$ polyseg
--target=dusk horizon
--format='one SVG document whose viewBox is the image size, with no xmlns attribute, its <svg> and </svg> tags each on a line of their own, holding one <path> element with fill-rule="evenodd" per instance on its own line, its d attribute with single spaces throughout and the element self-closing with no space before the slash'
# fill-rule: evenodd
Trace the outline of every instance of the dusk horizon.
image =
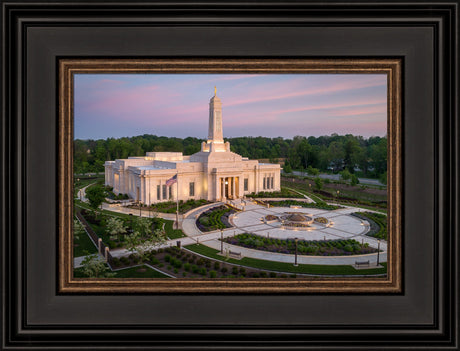
<svg viewBox="0 0 460 351">
<path fill-rule="evenodd" d="M 259 137 L 292 139 L 296 136 L 313 137 L 350 134 L 367 138 L 374 136 L 384 137 L 387 133 L 387 86 L 386 75 L 380 74 L 285 74 L 281 75 L 241 74 L 79 74 L 75 76 L 74 122 L 75 126 L 74 139 L 91 140 L 140 136 L 145 134 L 168 137 L 205 139 L 208 125 L 209 100 L 214 94 L 214 86 L 217 86 L 217 96 L 222 100 L 224 138 L 246 137 Z"/>
</svg>

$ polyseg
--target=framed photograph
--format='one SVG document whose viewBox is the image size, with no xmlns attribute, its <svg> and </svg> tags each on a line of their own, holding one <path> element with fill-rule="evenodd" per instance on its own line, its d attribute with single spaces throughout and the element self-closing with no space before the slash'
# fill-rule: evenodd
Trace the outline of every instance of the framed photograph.
<svg viewBox="0 0 460 351">
<path fill-rule="evenodd" d="M 401 60 L 176 60 L 63 60 L 60 64 L 60 131 L 61 137 L 60 178 L 64 185 L 76 184 L 75 189 L 62 188 L 60 203 L 68 210 L 61 214 L 60 254 L 61 292 L 88 292 L 92 289 L 113 291 L 192 292 L 351 292 L 401 292 L 401 111 Z M 145 134 L 132 138 L 114 138 L 112 133 L 125 133 L 135 120 L 153 130 L 169 130 L 173 138 Z M 214 90 L 208 106 L 197 102 L 198 91 L 206 86 Z M 107 135 L 108 139 L 66 139 L 69 135 L 89 133 Z M 234 94 L 227 108 L 219 96 Z M 197 139 L 201 131 L 192 129 L 199 125 L 208 139 Z M 224 138 L 227 125 L 236 138 Z M 74 224 L 81 234 L 67 230 Z M 146 144 L 144 154 L 139 147 Z M 320 134 L 332 130 L 329 136 Z"/>
<path fill-rule="evenodd" d="M 458 141 L 458 0 L 439 3 L 313 2 L 207 2 L 203 3 L 45 2 L 2 1 L 2 274 L 2 349 L 146 349 L 151 350 L 250 349 L 407 349 L 458 350 L 458 195 L 459 146 Z"/>
</svg>

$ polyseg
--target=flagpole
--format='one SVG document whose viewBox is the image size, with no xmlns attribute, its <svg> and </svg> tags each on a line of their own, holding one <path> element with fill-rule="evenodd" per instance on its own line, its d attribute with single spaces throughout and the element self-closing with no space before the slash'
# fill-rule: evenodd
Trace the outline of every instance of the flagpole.
<svg viewBox="0 0 460 351">
<path fill-rule="evenodd" d="M 178 170 L 176 170 L 176 201 L 177 205 L 176 212 L 176 229 L 179 229 L 179 218 L 178 220 L 179 214 L 179 201 L 178 196 L 179 192 L 178 175 Z"/>
</svg>

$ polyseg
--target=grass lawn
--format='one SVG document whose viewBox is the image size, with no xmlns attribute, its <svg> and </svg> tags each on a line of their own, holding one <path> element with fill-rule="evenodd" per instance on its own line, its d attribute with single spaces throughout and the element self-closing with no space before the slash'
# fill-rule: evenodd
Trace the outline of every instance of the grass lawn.
<svg viewBox="0 0 460 351">
<path fill-rule="evenodd" d="M 131 218 L 130 217 L 128 214 L 120 213 L 112 211 L 98 209 L 98 213 L 101 213 L 116 217 L 127 219 Z M 79 200 L 75 200 L 74 203 L 75 207 L 78 207 L 82 209 L 93 210 L 87 203 L 82 202 Z"/>
<path fill-rule="evenodd" d="M 300 189 L 295 189 L 285 186 L 283 186 L 282 189 L 286 189 L 290 190 L 299 194 L 305 195 L 309 197 L 313 200 L 318 203 L 326 203 L 321 198 L 311 192 L 303 191 L 298 190 Z"/>
<path fill-rule="evenodd" d="M 89 237 L 86 233 L 80 235 L 79 240 L 75 240 L 74 243 L 79 245 L 78 246 L 74 246 L 74 257 L 84 256 L 85 255 L 85 251 L 89 252 L 90 254 L 97 253 L 97 249 Z"/>
<path fill-rule="evenodd" d="M 192 244 L 192 245 L 185 246 L 185 248 L 211 258 L 235 264 L 262 269 L 291 273 L 317 274 L 320 275 L 357 275 L 380 274 L 385 274 L 387 271 L 387 263 L 381 263 L 384 268 L 355 270 L 351 265 L 312 265 L 300 264 L 296 267 L 289 263 L 269 261 L 245 257 L 240 260 L 230 258 L 226 259 L 226 258 L 217 254 L 219 251 L 203 245 Z"/>
<path fill-rule="evenodd" d="M 387 214 L 387 209 L 384 209 L 365 205 L 361 204 L 353 204 L 345 203 L 347 202 L 341 203 L 339 200 L 339 205 L 343 204 L 345 206 L 350 206 L 358 208 L 367 209 L 379 212 L 385 214 Z M 311 198 L 315 201 L 319 203 L 326 203 L 326 201 L 320 198 L 319 195 L 308 192 L 304 190 L 292 189 L 302 194 L 304 194 Z M 336 204 L 337 202 L 335 199 L 331 200 L 330 198 L 329 200 L 325 199 L 331 203 L 332 203 Z M 291 189 L 291 188 L 283 186 L 283 187 L 287 189 Z M 292 182 L 290 185 L 293 186 Z"/>
<path fill-rule="evenodd" d="M 96 176 L 86 179 L 81 179 L 78 181 L 79 178 L 74 176 L 74 180 L 76 192 L 80 189 L 84 187 L 93 183 L 95 183 L 99 180 L 104 180 L 104 176 L 100 175 L 102 176 Z"/>
<path fill-rule="evenodd" d="M 186 236 L 182 231 L 182 230 L 173 229 L 173 227 L 174 221 L 170 220 L 164 220 L 165 224 L 165 226 L 164 228 L 166 232 L 167 237 L 171 238 L 169 239 L 174 239 L 181 238 Z"/>
<path fill-rule="evenodd" d="M 116 274 L 114 278 L 171 278 L 163 274 L 155 270 L 154 270 L 147 266 L 142 266 L 146 269 L 145 272 L 137 272 L 141 267 L 132 267 L 113 272 Z M 82 273 L 81 267 L 74 269 L 74 278 L 86 278 Z"/>
</svg>

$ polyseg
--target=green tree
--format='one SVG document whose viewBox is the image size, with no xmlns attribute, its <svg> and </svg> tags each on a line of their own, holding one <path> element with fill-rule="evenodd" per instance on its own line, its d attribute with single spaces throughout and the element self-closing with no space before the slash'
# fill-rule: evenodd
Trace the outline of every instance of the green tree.
<svg viewBox="0 0 460 351">
<path fill-rule="evenodd" d="M 376 175 L 380 175 L 384 173 L 387 169 L 387 138 L 380 138 L 378 143 L 371 145 L 369 150 L 370 158 L 371 159 L 370 164 L 374 167 Z"/>
<path fill-rule="evenodd" d="M 126 248 L 129 251 L 137 254 L 142 262 L 144 262 L 148 253 L 148 252 L 165 243 L 166 241 L 166 234 L 164 230 L 156 229 L 158 230 L 153 231 L 150 237 L 143 237 L 139 232 L 135 231 L 130 235 L 125 238 Z"/>
<path fill-rule="evenodd" d="M 358 156 L 360 152 L 360 148 L 359 143 L 357 139 L 351 135 L 347 135 L 346 140 L 344 144 L 344 163 L 345 167 L 350 173 L 354 173 L 354 169 L 356 164 L 358 161 Z"/>
<path fill-rule="evenodd" d="M 146 217 L 136 217 L 136 218 L 133 224 L 133 230 L 137 232 L 143 237 L 150 236 L 152 233 L 152 227 L 153 223 L 151 219 Z"/>
<path fill-rule="evenodd" d="M 319 170 L 317 168 L 313 168 L 310 164 L 307 169 L 307 173 L 312 176 L 316 176 L 319 175 Z"/>
<path fill-rule="evenodd" d="M 321 178 L 318 177 L 314 179 L 315 185 L 315 187 L 318 189 L 316 190 L 321 190 L 323 186 L 323 182 Z"/>
<path fill-rule="evenodd" d="M 127 227 L 124 224 L 123 220 L 114 217 L 110 217 L 107 221 L 106 228 L 107 232 L 110 236 L 111 241 L 112 240 L 120 240 L 120 235 L 127 232 L 126 231 Z"/>
<path fill-rule="evenodd" d="M 350 184 L 353 186 L 357 185 L 358 183 L 359 185 L 359 180 L 357 176 L 354 174 L 351 175 L 351 180 Z"/>
<path fill-rule="evenodd" d="M 387 171 L 384 172 L 384 174 L 383 172 L 379 178 L 379 180 L 381 183 L 386 185 L 387 183 Z"/>
<path fill-rule="evenodd" d="M 91 186 L 86 189 L 86 198 L 88 199 L 90 207 L 94 210 L 96 216 L 97 218 L 97 210 L 102 204 L 106 196 L 106 192 L 102 185 L 97 184 L 92 186 Z"/>
<path fill-rule="evenodd" d="M 344 160 L 345 154 L 343 149 L 343 145 L 339 142 L 337 141 L 333 141 L 329 146 L 327 150 L 327 157 L 329 162 L 332 166 L 335 171 L 343 169 Z"/>
<path fill-rule="evenodd" d="M 287 161 L 286 161 L 283 167 L 283 171 L 286 173 L 292 173 L 292 169 L 289 162 Z"/>
<path fill-rule="evenodd" d="M 348 170 L 349 169 L 346 169 L 341 172 L 340 171 L 340 176 L 342 180 L 348 180 L 350 179 L 352 175 L 351 174 Z"/>
<path fill-rule="evenodd" d="M 83 224 L 77 219 L 74 219 L 73 231 L 74 241 L 76 241 L 80 240 L 80 235 L 86 234 L 85 233 L 85 228 Z"/>
<path fill-rule="evenodd" d="M 82 262 L 82 271 L 85 276 L 91 278 L 110 278 L 115 276 L 115 273 L 111 273 L 110 269 L 102 258 L 97 254 L 88 255 L 86 252 L 86 256 Z"/>
</svg>

